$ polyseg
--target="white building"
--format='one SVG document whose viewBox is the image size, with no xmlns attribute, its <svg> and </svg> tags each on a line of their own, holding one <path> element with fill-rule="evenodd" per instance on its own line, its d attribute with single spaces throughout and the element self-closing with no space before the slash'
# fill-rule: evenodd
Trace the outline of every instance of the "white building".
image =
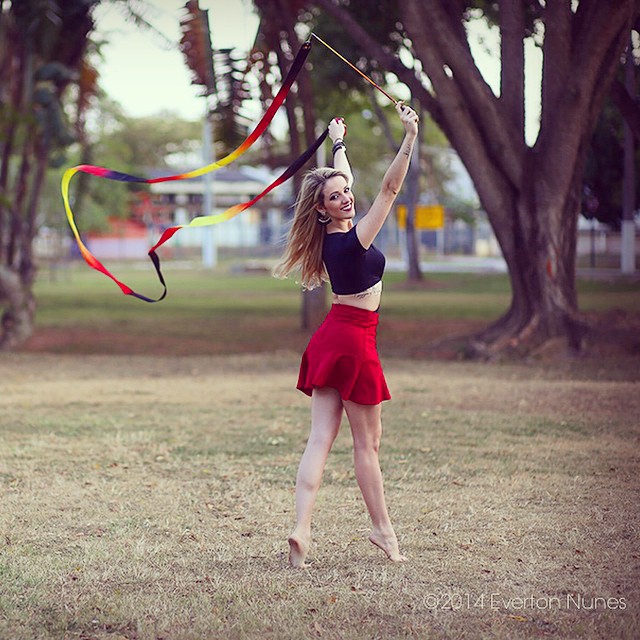
<svg viewBox="0 0 640 640">
<path fill-rule="evenodd" d="M 211 211 L 203 211 L 205 180 L 201 178 L 155 183 L 151 185 L 152 218 L 154 225 L 185 225 L 196 216 L 219 214 L 234 205 L 247 202 L 263 191 L 274 178 L 270 172 L 246 166 L 230 166 L 211 172 Z M 269 243 L 278 235 L 281 227 L 282 210 L 290 196 L 288 185 L 282 185 L 249 208 L 231 219 L 210 227 L 183 228 L 170 242 L 181 247 L 201 247 L 205 233 L 214 233 L 216 246 L 224 247 L 249 247 Z"/>
</svg>

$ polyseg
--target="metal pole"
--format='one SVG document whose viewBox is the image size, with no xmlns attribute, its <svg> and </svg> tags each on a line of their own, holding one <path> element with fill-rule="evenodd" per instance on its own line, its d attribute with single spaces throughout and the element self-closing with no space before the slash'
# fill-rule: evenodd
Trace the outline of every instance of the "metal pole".
<svg viewBox="0 0 640 640">
<path fill-rule="evenodd" d="M 201 227 L 202 235 L 202 261 L 203 267 L 210 269 L 217 266 L 217 247 L 215 226 Z M 205 166 L 213 163 L 212 127 L 210 122 L 209 109 L 207 104 L 204 120 L 203 131 L 203 159 Z M 202 176 L 203 180 L 203 215 L 212 215 L 215 204 L 215 200 L 213 190 L 213 180 L 212 173 L 208 172 Z"/>
</svg>

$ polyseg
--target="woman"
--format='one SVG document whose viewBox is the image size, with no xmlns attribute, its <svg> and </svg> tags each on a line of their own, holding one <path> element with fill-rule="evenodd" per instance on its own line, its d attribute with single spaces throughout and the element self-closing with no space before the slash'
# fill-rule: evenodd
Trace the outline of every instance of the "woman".
<svg viewBox="0 0 640 640">
<path fill-rule="evenodd" d="M 342 119 L 333 119 L 329 125 L 329 135 L 333 143 L 333 168 L 319 168 L 306 173 L 299 195 L 284 257 L 273 273 L 278 277 L 285 277 L 293 271 L 299 271 L 303 287 L 311 289 L 328 279 L 331 283 L 333 303 L 327 318 L 312 337 L 302 359 L 297 388 L 311 396 L 311 431 L 298 471 L 296 483 L 296 526 L 289 539 L 289 562 L 294 567 L 303 567 L 311 539 L 311 516 L 327 458 L 340 427 L 343 411 L 347 414 L 353 437 L 355 474 L 374 527 L 368 539 L 394 561 L 404 561 L 386 507 L 378 453 L 382 431 L 381 402 L 390 398 L 376 349 L 376 335 L 385 257 L 372 243 L 385 222 L 406 175 L 418 131 L 418 117 L 412 109 L 400 103 L 395 107 L 406 132 L 399 151 L 384 175 L 381 188 L 369 211 L 354 225 L 355 203 L 351 188 L 353 180 L 344 142 L 346 128 Z"/>
</svg>

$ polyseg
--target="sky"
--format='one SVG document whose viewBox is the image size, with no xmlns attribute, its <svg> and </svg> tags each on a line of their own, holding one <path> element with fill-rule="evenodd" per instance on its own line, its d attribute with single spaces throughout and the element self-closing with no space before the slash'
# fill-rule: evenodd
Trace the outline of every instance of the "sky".
<svg viewBox="0 0 640 640">
<path fill-rule="evenodd" d="M 99 64 L 100 83 L 109 96 L 121 104 L 127 114 L 134 117 L 148 116 L 163 110 L 172 110 L 184 119 L 201 119 L 205 110 L 205 99 L 199 96 L 201 88 L 191 84 L 190 72 L 177 45 L 171 49 L 156 35 L 126 22 L 121 11 L 111 3 L 102 2 L 95 12 L 97 36 L 108 41 L 103 50 L 104 61 Z M 258 26 L 258 17 L 253 13 L 251 0 L 200 0 L 200 9 L 208 10 L 212 44 L 213 49 L 233 47 L 240 53 L 247 52 L 253 44 Z M 145 17 L 172 42 L 178 43 L 180 38 L 180 18 L 185 15 L 185 0 L 149 0 L 152 10 Z"/>
<path fill-rule="evenodd" d="M 142 30 L 126 22 L 121 12 L 112 3 L 102 2 L 96 12 L 97 35 L 109 41 L 103 48 L 104 61 L 99 66 L 101 84 L 110 97 L 118 101 L 129 116 L 138 117 L 152 115 L 164 110 L 171 110 L 184 119 L 201 119 L 205 111 L 205 99 L 199 96 L 201 88 L 190 84 L 190 73 L 177 44 L 171 49 L 151 32 Z M 258 26 L 258 17 L 254 14 L 252 0 L 200 0 L 200 8 L 208 10 L 213 49 L 234 47 L 238 54 L 248 52 L 253 44 Z M 497 51 L 499 40 L 497 29 L 489 31 L 479 21 L 473 26 L 470 41 L 476 62 L 486 80 L 495 92 L 499 91 L 500 66 L 498 56 L 489 54 L 489 50 Z M 526 81 L 527 141 L 534 142 L 538 127 L 540 83 L 540 54 L 529 41 L 526 46 Z M 179 19 L 185 12 L 185 0 L 146 0 L 152 8 L 146 18 L 171 41 L 177 43 L 180 38 Z"/>
</svg>

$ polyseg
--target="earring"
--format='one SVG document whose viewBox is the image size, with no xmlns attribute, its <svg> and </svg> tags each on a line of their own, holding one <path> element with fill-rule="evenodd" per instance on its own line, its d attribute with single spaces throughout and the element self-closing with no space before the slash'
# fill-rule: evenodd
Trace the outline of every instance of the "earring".
<svg viewBox="0 0 640 640">
<path fill-rule="evenodd" d="M 317 219 L 320 224 L 328 224 L 330 221 L 331 223 L 331 217 L 327 216 L 329 215 L 324 215 L 320 214 Z"/>
</svg>

